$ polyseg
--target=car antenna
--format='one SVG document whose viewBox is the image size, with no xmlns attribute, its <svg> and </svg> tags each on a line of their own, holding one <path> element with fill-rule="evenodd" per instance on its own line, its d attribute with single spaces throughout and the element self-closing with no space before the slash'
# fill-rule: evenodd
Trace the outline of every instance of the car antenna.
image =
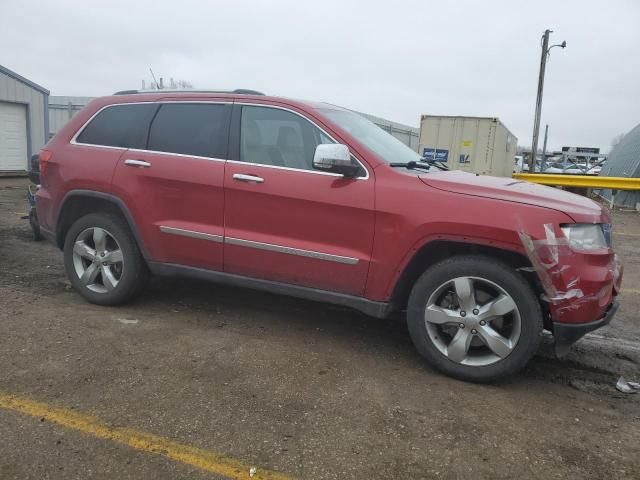
<svg viewBox="0 0 640 480">
<path fill-rule="evenodd" d="M 160 86 L 157 81 L 153 71 L 150 66 L 149 70 L 156 86 L 156 89 L 160 90 Z"/>
</svg>

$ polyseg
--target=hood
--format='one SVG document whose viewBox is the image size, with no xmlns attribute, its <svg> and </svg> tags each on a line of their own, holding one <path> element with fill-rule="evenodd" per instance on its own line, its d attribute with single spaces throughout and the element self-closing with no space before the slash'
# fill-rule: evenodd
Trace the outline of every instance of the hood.
<svg viewBox="0 0 640 480">
<path fill-rule="evenodd" d="M 607 216 L 604 209 L 597 203 L 585 197 L 555 188 L 509 178 L 478 175 L 457 170 L 451 170 L 419 175 L 419 177 L 425 184 L 438 189 L 461 194 L 495 199 L 547 208 L 566 213 L 576 222 L 603 222 Z"/>
</svg>

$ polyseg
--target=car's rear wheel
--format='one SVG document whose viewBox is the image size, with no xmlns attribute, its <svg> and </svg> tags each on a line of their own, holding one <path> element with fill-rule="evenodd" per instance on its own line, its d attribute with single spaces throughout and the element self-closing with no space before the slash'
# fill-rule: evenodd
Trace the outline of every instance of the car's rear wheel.
<svg viewBox="0 0 640 480">
<path fill-rule="evenodd" d="M 507 377 L 523 368 L 537 350 L 541 338 L 542 324 L 542 313 L 534 292 L 524 278 L 508 265 L 487 257 L 477 256 L 461 256 L 448 259 L 429 268 L 417 281 L 412 291 L 408 304 L 407 319 L 412 340 L 421 354 L 438 369 L 454 377 L 470 381 L 482 382 L 493 381 Z"/>
<path fill-rule="evenodd" d="M 66 235 L 64 247 L 64 257 L 66 273 L 74 288 L 86 299 L 92 303 L 104 305 L 115 305 L 131 300 L 140 293 L 148 277 L 148 270 L 134 238 L 125 222 L 118 216 L 110 214 L 89 214 L 77 220 L 71 227 Z"/>
</svg>

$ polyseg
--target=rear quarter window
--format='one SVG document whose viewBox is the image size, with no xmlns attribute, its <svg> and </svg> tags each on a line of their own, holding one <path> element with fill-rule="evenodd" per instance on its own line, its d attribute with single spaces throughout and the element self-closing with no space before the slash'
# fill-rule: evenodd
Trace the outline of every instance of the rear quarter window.
<svg viewBox="0 0 640 480">
<path fill-rule="evenodd" d="M 118 105 L 106 107 L 95 116 L 76 138 L 76 143 L 127 148 L 145 149 L 150 123 L 158 107 L 158 104 L 142 104 Z"/>
</svg>

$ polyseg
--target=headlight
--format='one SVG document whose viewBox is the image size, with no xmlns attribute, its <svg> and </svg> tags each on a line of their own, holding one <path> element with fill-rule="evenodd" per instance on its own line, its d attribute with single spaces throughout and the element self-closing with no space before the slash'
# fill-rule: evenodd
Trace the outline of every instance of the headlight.
<svg viewBox="0 0 640 480">
<path fill-rule="evenodd" d="M 561 230 L 567 239 L 571 248 L 576 250 L 587 251 L 610 248 L 611 244 L 611 228 L 609 224 L 566 224 L 561 226 Z"/>
</svg>

